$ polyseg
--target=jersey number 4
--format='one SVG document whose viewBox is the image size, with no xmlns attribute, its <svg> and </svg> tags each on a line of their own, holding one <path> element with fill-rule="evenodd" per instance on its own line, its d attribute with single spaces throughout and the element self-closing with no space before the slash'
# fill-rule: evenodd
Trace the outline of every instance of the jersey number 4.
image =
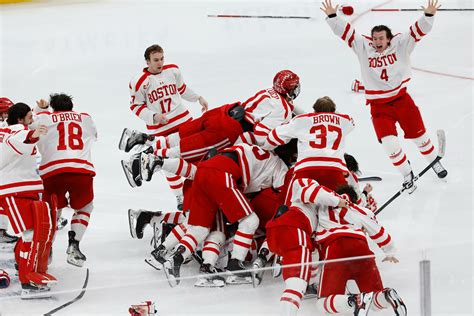
<svg viewBox="0 0 474 316">
<path fill-rule="evenodd" d="M 320 149 L 327 148 L 328 138 L 328 132 L 335 133 L 336 137 L 331 147 L 332 150 L 337 150 L 340 144 L 342 137 L 342 131 L 340 127 L 332 125 L 324 126 L 326 125 L 317 125 L 310 128 L 310 133 L 315 134 L 316 141 L 309 142 L 309 145 L 313 148 Z"/>
<path fill-rule="evenodd" d="M 388 78 L 387 69 L 382 69 L 382 71 L 380 77 L 382 80 L 388 81 Z"/>
<path fill-rule="evenodd" d="M 66 122 L 62 122 L 57 125 L 57 129 L 59 134 L 59 142 L 56 150 L 67 150 L 68 148 L 72 150 L 83 150 L 84 144 L 82 138 L 82 129 L 80 125 L 74 122 L 64 123 Z"/>
</svg>

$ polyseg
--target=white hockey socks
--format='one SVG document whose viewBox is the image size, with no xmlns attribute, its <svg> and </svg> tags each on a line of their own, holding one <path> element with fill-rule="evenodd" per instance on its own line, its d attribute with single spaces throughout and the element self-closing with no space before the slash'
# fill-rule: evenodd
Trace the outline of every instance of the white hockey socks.
<svg viewBox="0 0 474 316">
<path fill-rule="evenodd" d="M 294 278 L 289 278 L 284 281 L 286 286 L 284 291 L 280 299 L 281 313 L 280 315 L 289 316 L 293 316 L 297 315 L 301 302 L 303 296 L 306 290 L 307 284 L 305 280 L 298 278 L 292 277 Z"/>
<path fill-rule="evenodd" d="M 432 162 L 436 157 L 437 155 L 437 151 L 435 151 L 435 148 L 428 135 L 426 133 L 421 136 L 415 139 L 413 139 L 413 141 L 417 146 L 420 152 L 425 158 L 428 162 Z"/>
<path fill-rule="evenodd" d="M 317 308 L 322 312 L 326 314 L 347 313 L 346 314 L 353 312 L 354 307 L 349 306 L 348 301 L 348 295 L 330 295 L 327 297 L 323 297 L 318 299 L 316 303 Z"/>
<path fill-rule="evenodd" d="M 251 214 L 240 220 L 237 231 L 234 236 L 233 247 L 231 257 L 239 260 L 240 261 L 244 261 L 247 254 L 252 244 L 254 234 L 259 224 L 259 218 L 255 213 L 251 213 Z"/>
<path fill-rule="evenodd" d="M 214 267 L 218 259 L 220 252 L 220 247 L 224 244 L 225 240 L 225 234 L 220 231 L 213 231 L 205 239 L 202 251 L 202 255 L 203 263 L 210 264 Z"/>
<path fill-rule="evenodd" d="M 408 162 L 406 155 L 400 145 L 397 137 L 390 135 L 382 138 L 382 145 L 389 157 L 392 164 L 398 169 L 400 173 L 404 176 L 409 175 L 412 170 L 410 165 Z"/>
<path fill-rule="evenodd" d="M 190 225 L 186 234 L 180 241 L 180 245 L 183 245 L 185 248 L 185 252 L 182 254 L 184 259 L 188 258 L 205 239 L 209 233 L 210 229 L 205 227 L 200 226 L 196 226 Z"/>
<path fill-rule="evenodd" d="M 74 213 L 72 217 L 71 224 L 71 230 L 76 233 L 75 234 L 75 240 L 80 241 L 81 241 L 86 230 L 88 226 L 90 218 L 90 215 L 93 209 L 93 202 L 91 202 L 79 210 L 74 210 Z"/>
<path fill-rule="evenodd" d="M 166 238 L 162 244 L 168 250 L 174 248 L 181 240 L 186 234 L 187 232 L 187 224 L 185 223 L 181 223 L 183 224 L 178 225 L 173 228 L 171 232 Z"/>
<path fill-rule="evenodd" d="M 168 182 L 168 184 L 170 188 L 175 196 L 182 196 L 183 194 L 182 189 L 184 185 L 184 178 L 163 170 L 163 174 L 164 174 Z"/>
</svg>

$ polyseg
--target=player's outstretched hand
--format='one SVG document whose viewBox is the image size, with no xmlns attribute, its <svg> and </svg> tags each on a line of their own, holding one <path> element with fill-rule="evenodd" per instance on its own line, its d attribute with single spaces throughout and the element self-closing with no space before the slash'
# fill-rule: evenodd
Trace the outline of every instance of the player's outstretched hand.
<svg viewBox="0 0 474 316">
<path fill-rule="evenodd" d="M 384 262 L 388 262 L 386 261 L 393 263 L 398 263 L 399 261 L 396 257 L 392 256 L 388 256 L 386 257 L 381 261 Z"/>
<path fill-rule="evenodd" d="M 168 120 L 164 114 L 159 113 L 155 113 L 153 117 L 154 123 L 157 124 L 165 124 L 169 121 Z"/>
<path fill-rule="evenodd" d="M 322 2 L 322 6 L 320 9 L 327 15 L 336 14 L 338 9 L 339 5 L 336 5 L 334 8 L 331 1 L 332 0 L 324 0 L 326 1 Z"/>
<path fill-rule="evenodd" d="M 44 100 L 45 99 L 41 99 L 37 101 L 36 102 L 37 106 L 42 109 L 45 109 L 49 107 L 49 105 L 48 101 Z"/>
<path fill-rule="evenodd" d="M 202 107 L 202 112 L 206 112 L 208 109 L 208 103 L 201 95 L 198 100 Z"/>
<path fill-rule="evenodd" d="M 438 4 L 438 0 L 428 0 L 428 3 L 427 7 L 421 6 L 421 7 L 427 15 L 428 14 L 435 15 L 437 11 L 441 6 L 441 4 Z"/>
<path fill-rule="evenodd" d="M 46 134 L 48 130 L 46 126 L 42 124 L 40 124 L 35 130 L 32 135 L 33 138 L 38 138 L 42 135 L 44 135 Z"/>
</svg>

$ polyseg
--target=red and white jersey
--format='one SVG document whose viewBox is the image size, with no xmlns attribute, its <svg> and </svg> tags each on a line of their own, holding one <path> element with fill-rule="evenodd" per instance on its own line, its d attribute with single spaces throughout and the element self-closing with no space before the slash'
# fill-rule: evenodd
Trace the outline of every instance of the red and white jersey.
<svg viewBox="0 0 474 316">
<path fill-rule="evenodd" d="M 338 205 L 340 200 L 340 197 L 332 191 L 320 185 L 317 181 L 310 179 L 300 178 L 293 182 L 293 186 L 292 190 L 294 193 L 291 200 L 291 207 L 296 208 L 305 215 L 309 222 L 311 227 L 311 231 L 315 231 L 317 224 L 317 211 L 319 207 L 328 206 L 334 207 Z"/>
<path fill-rule="evenodd" d="M 284 162 L 277 156 L 273 153 L 263 149 L 257 146 L 245 144 L 241 144 L 224 149 L 223 151 L 234 151 L 238 154 L 239 164 L 242 169 L 242 173 L 243 193 L 249 193 L 258 192 L 264 189 L 272 187 L 276 189 L 283 186 L 285 178 L 288 168 Z"/>
<path fill-rule="evenodd" d="M 132 112 L 146 123 L 148 133 L 154 135 L 166 135 L 183 123 L 191 120 L 192 118 L 188 110 L 183 104 L 182 99 L 192 102 L 196 102 L 200 97 L 185 84 L 179 68 L 173 64 L 163 65 L 161 74 L 151 74 L 146 68 L 130 82 L 129 86 L 131 95 L 130 108 Z M 154 113 L 160 113 L 165 115 L 168 121 L 166 124 L 155 124 L 153 118 Z"/>
<path fill-rule="evenodd" d="M 260 146 L 264 144 L 266 138 L 270 131 L 276 127 L 290 121 L 292 117 L 292 113 L 294 108 L 292 104 L 287 101 L 272 88 L 268 89 L 262 90 L 241 104 L 244 106 L 247 120 L 255 124 L 253 133 L 254 139 L 252 139 L 253 143 Z"/>
<path fill-rule="evenodd" d="M 417 42 L 431 30 L 435 18 L 423 15 L 418 21 L 411 25 L 408 31 L 404 33 L 395 35 L 392 39 L 388 48 L 381 53 L 378 53 L 373 46 L 371 37 L 359 35 L 354 29 L 352 25 L 338 16 L 326 19 L 329 25 L 335 34 L 343 39 L 355 53 L 359 60 L 361 69 L 362 81 L 365 87 L 365 94 L 368 103 L 386 103 L 406 93 L 406 87 L 411 78 L 411 71 L 410 56 Z"/>
<path fill-rule="evenodd" d="M 373 212 L 366 208 L 353 204 L 347 208 L 327 207 L 320 207 L 318 211 L 318 225 L 316 231 L 316 241 L 319 243 L 326 243 L 336 238 L 343 236 L 358 238 L 366 240 L 369 236 L 385 253 L 392 253 L 396 250 L 394 244 L 390 235 L 383 226 L 378 223 Z"/>
<path fill-rule="evenodd" d="M 298 158 L 295 167 L 295 172 L 313 169 L 336 169 L 344 172 L 348 172 L 343 156 L 345 151 L 345 137 L 353 130 L 354 126 L 352 118 L 348 115 L 335 113 L 309 113 L 299 115 L 295 117 L 287 124 L 276 127 L 268 136 L 263 148 L 271 149 L 287 143 L 293 138 L 298 138 Z"/>
<path fill-rule="evenodd" d="M 242 168 L 242 179 L 243 193 L 249 193 L 258 192 L 264 189 L 272 187 L 277 189 L 283 186 L 285 178 L 288 168 L 280 158 L 271 152 L 262 149 L 253 145 L 241 144 L 224 149 L 223 152 L 233 151 L 237 153 L 240 167 Z M 178 158 L 172 159 L 165 159 L 162 169 L 172 173 L 189 179 L 193 179 L 199 165 L 195 165 L 187 162 L 184 159 Z"/>
<path fill-rule="evenodd" d="M 97 131 L 94 123 L 91 117 L 86 113 L 80 113 L 73 111 L 52 112 L 44 111 L 36 114 L 34 125 L 43 124 L 48 128 L 47 134 L 42 136 L 38 144 L 38 148 L 42 157 L 39 171 L 42 178 L 46 178 L 59 173 L 81 173 L 95 175 L 95 170 L 91 158 L 91 151 L 93 142 L 97 140 Z"/>
<path fill-rule="evenodd" d="M 38 193 L 43 191 L 43 183 L 36 171 L 36 156 L 37 150 L 36 145 L 37 139 L 31 139 L 31 134 L 34 133 L 22 124 L 16 124 L 4 128 L 0 128 L 0 197 L 11 195 L 17 193 Z"/>
</svg>

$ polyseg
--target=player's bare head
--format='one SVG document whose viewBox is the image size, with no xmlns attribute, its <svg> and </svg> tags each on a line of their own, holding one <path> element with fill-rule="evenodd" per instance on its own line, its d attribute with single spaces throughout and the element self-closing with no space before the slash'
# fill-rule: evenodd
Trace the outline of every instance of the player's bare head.
<svg viewBox="0 0 474 316">
<path fill-rule="evenodd" d="M 340 195 L 347 195 L 349 198 L 350 202 L 355 203 L 357 203 L 358 197 L 358 196 L 353 186 L 346 184 L 339 186 L 335 192 Z"/>
<path fill-rule="evenodd" d="M 150 46 L 145 50 L 144 57 L 146 61 L 150 61 L 151 55 L 155 53 L 159 53 L 163 54 L 164 53 L 163 49 L 160 45 L 156 44 Z"/>
<path fill-rule="evenodd" d="M 154 74 L 156 74 L 161 73 L 164 62 L 164 55 L 162 47 L 156 44 L 149 47 L 145 50 L 145 52 L 144 56 L 148 66 L 148 71 Z"/>
<path fill-rule="evenodd" d="M 73 108 L 72 96 L 62 93 L 59 94 L 51 94 L 50 97 L 50 102 L 49 100 L 50 105 L 53 110 L 58 112 L 65 111 L 71 111 Z"/>
<path fill-rule="evenodd" d="M 314 112 L 317 113 L 331 113 L 336 111 L 336 105 L 333 100 L 329 97 L 328 96 L 324 96 L 316 100 L 316 101 L 313 106 Z"/>
<path fill-rule="evenodd" d="M 24 103 L 19 102 L 11 106 L 8 110 L 8 114 L 7 123 L 9 125 L 20 124 L 26 124 L 26 125 L 30 124 L 32 120 L 31 118 L 32 114 L 30 106 Z"/>
<path fill-rule="evenodd" d="M 379 25 L 372 28 L 371 33 L 372 39 L 372 43 L 377 52 L 381 52 L 387 48 L 388 47 L 393 36 L 392 32 L 390 28 L 384 25 Z"/>
<path fill-rule="evenodd" d="M 300 91 L 300 83 L 298 75 L 289 70 L 282 70 L 276 74 L 273 80 L 273 88 L 278 94 L 285 96 L 289 100 L 294 100 L 299 95 Z"/>
</svg>

